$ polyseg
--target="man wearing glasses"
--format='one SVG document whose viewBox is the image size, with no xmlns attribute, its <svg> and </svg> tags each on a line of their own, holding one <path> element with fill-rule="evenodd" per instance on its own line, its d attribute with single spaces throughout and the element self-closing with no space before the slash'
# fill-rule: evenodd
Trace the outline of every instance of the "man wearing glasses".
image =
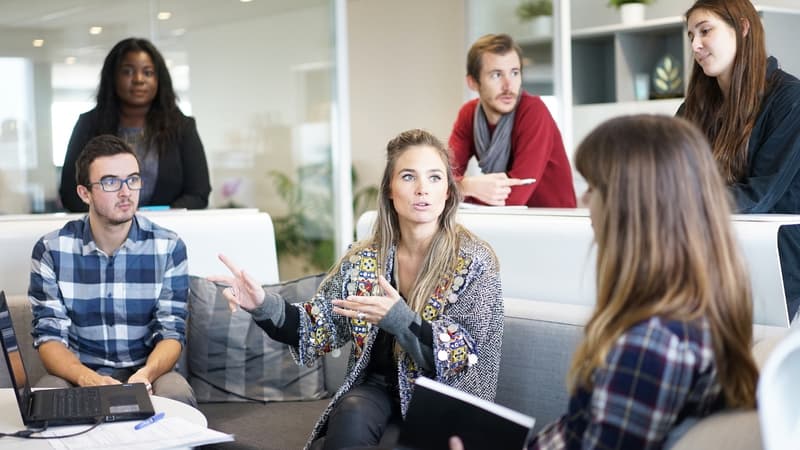
<svg viewBox="0 0 800 450">
<path fill-rule="evenodd" d="M 34 344 L 49 374 L 36 384 L 40 387 L 60 387 L 101 385 L 122 383 L 145 383 L 151 393 L 195 405 L 193 392 L 184 378 L 173 370 L 185 341 L 186 302 L 188 293 L 186 246 L 176 234 L 155 224 L 145 217 L 135 214 L 142 184 L 137 157 L 124 141 L 112 135 L 101 135 L 89 141 L 76 163 L 77 194 L 89 207 L 88 214 L 41 238 L 33 248 L 30 282 L 28 294 L 32 307 Z"/>
</svg>

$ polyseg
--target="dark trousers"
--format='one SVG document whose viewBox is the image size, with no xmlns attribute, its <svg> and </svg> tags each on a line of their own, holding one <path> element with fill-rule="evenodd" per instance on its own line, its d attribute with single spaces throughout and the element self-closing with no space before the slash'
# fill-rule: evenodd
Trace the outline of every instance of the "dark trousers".
<svg viewBox="0 0 800 450">
<path fill-rule="evenodd" d="M 385 383 L 381 376 L 369 376 L 364 383 L 353 388 L 339 399 L 328 420 L 326 435 L 314 444 L 313 448 L 320 448 L 326 450 L 335 450 L 349 448 L 367 447 L 381 445 L 391 447 L 395 442 L 381 441 L 390 423 L 399 423 L 402 419 L 398 395 L 396 389 Z"/>
</svg>

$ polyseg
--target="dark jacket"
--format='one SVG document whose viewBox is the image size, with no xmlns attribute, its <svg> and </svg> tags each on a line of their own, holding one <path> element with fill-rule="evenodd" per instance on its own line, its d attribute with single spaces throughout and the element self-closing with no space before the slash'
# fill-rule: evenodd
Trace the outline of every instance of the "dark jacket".
<svg viewBox="0 0 800 450">
<path fill-rule="evenodd" d="M 211 189 L 208 168 L 202 143 L 199 137 L 194 119 L 182 115 L 175 147 L 160 155 L 158 163 L 158 174 L 153 195 L 149 202 L 139 206 L 156 205 L 168 205 L 173 208 L 201 209 L 206 207 Z M 76 172 L 75 163 L 88 141 L 96 135 L 98 110 L 94 109 L 79 116 L 70 139 L 63 167 L 59 192 L 64 208 L 74 212 L 85 212 L 89 207 L 78 197 L 76 190 Z"/>
<path fill-rule="evenodd" d="M 729 187 L 738 213 L 750 214 L 775 213 L 790 214 L 800 214 L 800 136 L 800 80 L 778 68 L 778 62 L 773 56 L 767 60 L 767 74 L 768 90 L 765 96 L 748 144 L 748 159 L 746 176 Z M 783 226 L 778 233 L 778 245 L 789 316 L 791 320 L 800 305 L 800 230 L 799 226 Z M 677 113 L 682 116 L 683 104 Z"/>
<path fill-rule="evenodd" d="M 732 189 L 738 210 L 743 213 L 777 213 L 800 214 L 800 80 L 778 68 L 778 61 L 769 57 L 767 79 L 770 84 L 770 89 L 763 102 L 761 111 L 753 129 L 748 148 L 748 177 L 733 185 Z M 790 321 L 795 315 L 800 305 L 800 232 L 800 226 L 782 226 L 778 234 L 778 247 L 789 316 Z"/>
</svg>

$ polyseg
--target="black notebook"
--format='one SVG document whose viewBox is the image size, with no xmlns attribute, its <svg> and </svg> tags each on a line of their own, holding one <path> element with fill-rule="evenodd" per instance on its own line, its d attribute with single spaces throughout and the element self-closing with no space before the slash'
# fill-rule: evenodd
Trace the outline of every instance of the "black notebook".
<svg viewBox="0 0 800 450">
<path fill-rule="evenodd" d="M 448 449 L 448 441 L 451 436 L 459 436 L 463 442 L 466 449 L 522 449 L 535 422 L 534 418 L 424 377 L 417 378 L 415 388 L 399 438 L 399 446 L 406 448 L 429 450 Z"/>
<path fill-rule="evenodd" d="M 33 391 L 19 350 L 4 292 L 0 290 L 0 342 L 24 424 L 30 427 L 39 427 L 60 425 L 144 419 L 154 414 L 154 409 L 145 385 L 141 383 L 58 389 L 45 389 Z"/>
</svg>

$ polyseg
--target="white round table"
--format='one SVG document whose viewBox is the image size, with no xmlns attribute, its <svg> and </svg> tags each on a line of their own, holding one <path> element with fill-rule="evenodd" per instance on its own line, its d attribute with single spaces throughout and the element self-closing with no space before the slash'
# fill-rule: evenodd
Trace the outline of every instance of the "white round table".
<svg viewBox="0 0 800 450">
<path fill-rule="evenodd" d="M 181 402 L 167 398 L 151 395 L 151 399 L 156 413 L 165 412 L 168 417 L 180 417 L 192 423 L 203 427 L 207 427 L 207 420 L 200 410 Z"/>
<path fill-rule="evenodd" d="M 207 419 L 200 411 L 186 404 L 167 398 L 156 396 L 150 396 L 156 413 L 163 412 L 170 417 L 180 417 L 194 424 L 207 427 Z M 12 433 L 25 428 L 22 420 L 14 393 L 11 388 L 0 388 L 0 432 L 7 433 Z M 2 437 L 0 441 L 0 450 L 12 449 L 29 450 L 53 450 L 47 440 L 33 439 L 35 440 L 10 437 Z M 105 426 L 101 424 L 99 428 Z M 53 429 L 58 427 L 50 427 Z"/>
</svg>

